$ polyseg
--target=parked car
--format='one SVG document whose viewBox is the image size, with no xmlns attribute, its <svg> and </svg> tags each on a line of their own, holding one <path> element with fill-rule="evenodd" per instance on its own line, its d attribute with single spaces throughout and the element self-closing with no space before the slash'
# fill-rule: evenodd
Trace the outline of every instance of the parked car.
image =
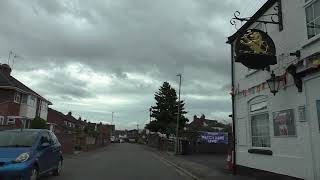
<svg viewBox="0 0 320 180">
<path fill-rule="evenodd" d="M 41 176 L 52 172 L 56 176 L 60 175 L 62 167 L 63 162 L 63 158 L 61 150 L 61 145 L 56 137 L 53 132 L 48 130 L 32 129 L 12 130 L 0 131 L 0 179 L 4 179 L 35 180 Z"/>
<path fill-rule="evenodd" d="M 113 136 L 111 136 L 110 139 L 111 143 L 115 143 L 116 138 Z"/>
<path fill-rule="evenodd" d="M 136 141 L 137 140 L 133 138 L 129 138 L 129 142 L 131 143 L 135 143 Z"/>
</svg>

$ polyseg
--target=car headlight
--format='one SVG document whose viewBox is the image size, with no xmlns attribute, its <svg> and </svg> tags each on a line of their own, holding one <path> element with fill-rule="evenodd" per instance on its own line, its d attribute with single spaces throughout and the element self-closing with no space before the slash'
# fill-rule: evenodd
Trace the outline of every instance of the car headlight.
<svg viewBox="0 0 320 180">
<path fill-rule="evenodd" d="M 20 163 L 24 162 L 28 160 L 30 156 L 29 153 L 23 153 L 21 154 L 16 158 L 14 162 L 16 163 Z"/>
</svg>

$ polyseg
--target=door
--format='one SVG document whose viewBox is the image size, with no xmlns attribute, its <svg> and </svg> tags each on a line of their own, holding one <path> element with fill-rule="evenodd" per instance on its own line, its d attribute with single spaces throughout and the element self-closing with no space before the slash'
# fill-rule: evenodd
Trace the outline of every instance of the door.
<svg viewBox="0 0 320 180">
<path fill-rule="evenodd" d="M 39 149 L 39 167 L 40 173 L 44 173 L 48 171 L 51 167 L 53 162 L 53 157 L 52 159 L 53 153 L 52 145 L 50 145 L 50 138 L 51 140 L 49 133 L 47 132 L 43 132 L 41 136 L 40 144 Z M 50 146 L 45 147 L 41 147 L 41 143 L 42 145 L 44 143 L 48 143 L 49 145 Z"/>
<path fill-rule="evenodd" d="M 306 109 L 307 107 L 307 116 L 310 126 L 311 140 L 312 144 L 311 145 L 313 157 L 313 162 L 315 179 L 320 179 L 320 126 L 320 77 L 319 75 L 310 79 L 305 82 L 305 86 L 307 99 Z"/>
</svg>

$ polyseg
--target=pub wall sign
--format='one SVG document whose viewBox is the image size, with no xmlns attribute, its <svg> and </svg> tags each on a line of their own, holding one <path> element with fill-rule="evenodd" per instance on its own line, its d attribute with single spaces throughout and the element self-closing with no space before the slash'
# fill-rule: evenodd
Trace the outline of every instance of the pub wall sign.
<svg viewBox="0 0 320 180">
<path fill-rule="evenodd" d="M 235 45 L 235 62 L 239 62 L 243 64 L 245 66 L 251 69 L 264 69 L 271 65 L 277 64 L 276 51 L 275 45 L 273 41 L 267 33 L 260 30 L 254 29 L 248 29 L 244 34 L 237 38 Z"/>
</svg>

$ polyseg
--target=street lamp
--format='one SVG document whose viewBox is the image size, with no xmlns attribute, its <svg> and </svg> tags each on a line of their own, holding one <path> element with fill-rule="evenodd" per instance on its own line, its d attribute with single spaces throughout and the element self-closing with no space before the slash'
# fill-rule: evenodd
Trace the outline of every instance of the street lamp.
<svg viewBox="0 0 320 180">
<path fill-rule="evenodd" d="M 179 86 L 178 101 L 178 107 L 177 120 L 176 131 L 176 135 L 175 150 L 175 154 L 178 154 L 178 150 L 179 138 L 178 140 L 179 132 L 179 128 L 180 112 L 180 102 L 181 86 L 181 82 L 182 74 L 178 74 L 177 76 L 179 77 Z"/>
<path fill-rule="evenodd" d="M 271 78 L 267 80 L 267 83 L 269 87 L 271 94 L 272 92 L 275 97 L 275 94 L 279 91 L 280 83 L 280 78 L 274 74 L 274 73 L 272 70 L 271 77 Z"/>
</svg>

